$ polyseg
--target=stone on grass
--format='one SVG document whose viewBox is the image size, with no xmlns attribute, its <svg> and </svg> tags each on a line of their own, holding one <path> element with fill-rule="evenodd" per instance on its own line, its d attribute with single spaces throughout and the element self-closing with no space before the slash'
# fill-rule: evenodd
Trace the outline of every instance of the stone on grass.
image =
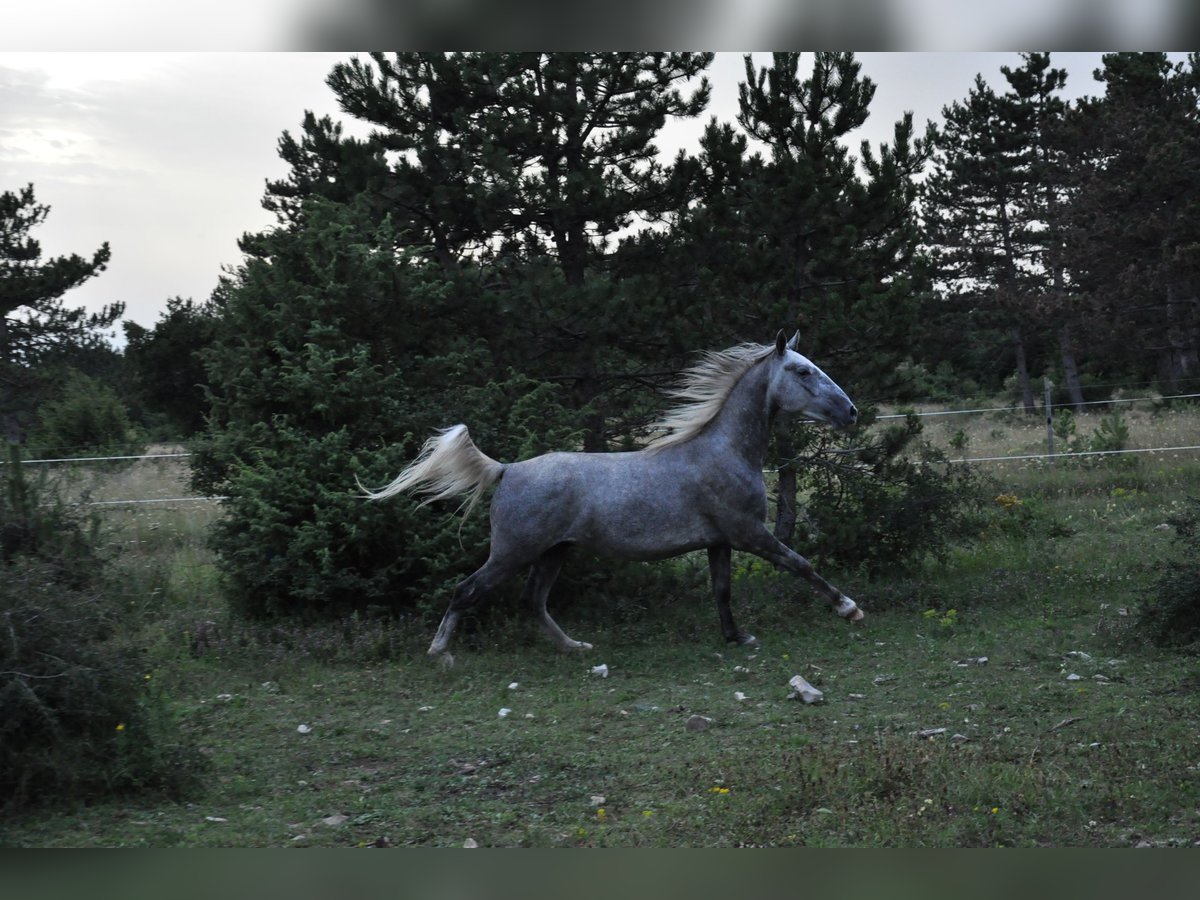
<svg viewBox="0 0 1200 900">
<path fill-rule="evenodd" d="M 699 715 L 693 715 L 686 720 L 685 727 L 688 732 L 699 732 L 709 730 L 713 720 L 711 718 Z"/>
<path fill-rule="evenodd" d="M 805 704 L 811 704 L 823 700 L 823 693 L 805 680 L 802 676 L 797 674 L 790 679 L 789 685 L 792 689 L 789 699 L 800 698 Z"/>
</svg>

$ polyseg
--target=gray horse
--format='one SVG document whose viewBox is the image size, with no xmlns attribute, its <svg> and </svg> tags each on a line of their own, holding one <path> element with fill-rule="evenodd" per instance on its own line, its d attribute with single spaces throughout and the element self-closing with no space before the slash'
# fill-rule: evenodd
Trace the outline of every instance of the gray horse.
<svg viewBox="0 0 1200 900">
<path fill-rule="evenodd" d="M 375 501 L 412 490 L 429 496 L 426 502 L 466 494 L 468 513 L 490 486 L 499 482 L 491 504 L 491 555 L 482 567 L 459 584 L 428 651 L 431 657 L 446 653 L 461 614 L 513 574 L 531 568 L 524 595 L 546 634 L 563 650 L 591 650 L 591 645 L 568 637 L 547 613 L 546 600 L 569 548 L 578 546 L 600 556 L 656 561 L 700 549 L 706 549 L 722 632 L 727 641 L 755 646 L 757 639 L 736 627 L 729 605 L 732 549 L 755 554 L 807 580 L 843 618 L 858 622 L 864 615 L 855 602 L 820 577 L 806 559 L 775 538 L 765 525 L 767 494 L 762 472 L 772 420 L 779 412 L 847 428 L 857 420 L 857 410 L 840 387 L 797 350 L 798 332 L 789 343 L 781 331 L 773 345 L 746 344 L 705 355 L 699 364 L 685 372 L 674 397 L 681 402 L 658 423 L 659 436 L 641 451 L 612 453 L 554 452 L 517 463 L 501 464 L 477 450 L 463 424 L 443 430 L 426 442 L 418 458 L 385 488 L 364 494 Z"/>
</svg>

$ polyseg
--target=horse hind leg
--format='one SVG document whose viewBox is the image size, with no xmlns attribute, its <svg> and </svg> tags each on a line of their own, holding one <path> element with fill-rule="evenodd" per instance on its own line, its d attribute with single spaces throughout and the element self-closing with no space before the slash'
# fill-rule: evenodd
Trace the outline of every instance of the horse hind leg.
<svg viewBox="0 0 1200 900">
<path fill-rule="evenodd" d="M 451 601 L 427 652 L 430 657 L 444 656 L 445 661 L 454 661 L 448 652 L 449 644 L 463 612 L 473 607 L 510 576 L 515 574 L 516 568 L 491 557 L 481 568 L 467 578 L 457 586 Z"/>
<path fill-rule="evenodd" d="M 559 573 L 568 549 L 567 545 L 558 545 L 545 553 L 533 565 L 522 597 L 530 606 L 542 630 L 555 644 L 561 651 L 592 650 L 592 644 L 571 639 L 554 621 L 547 611 L 547 601 L 550 590 Z"/>
<path fill-rule="evenodd" d="M 728 642 L 753 647 L 759 647 L 759 641 L 755 636 L 743 631 L 737 627 L 733 618 L 730 605 L 731 593 L 731 546 L 726 544 L 708 548 L 708 556 L 710 572 L 722 633 Z"/>
</svg>

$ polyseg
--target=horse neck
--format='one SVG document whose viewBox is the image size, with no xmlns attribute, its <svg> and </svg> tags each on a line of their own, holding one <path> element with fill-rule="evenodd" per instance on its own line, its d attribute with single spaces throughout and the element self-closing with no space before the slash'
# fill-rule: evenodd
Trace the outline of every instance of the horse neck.
<svg viewBox="0 0 1200 900">
<path fill-rule="evenodd" d="M 705 436 L 742 458 L 749 465 L 761 469 L 766 457 L 772 413 L 767 398 L 769 366 L 766 361 L 754 365 L 738 380 L 718 414 L 705 432 Z"/>
</svg>

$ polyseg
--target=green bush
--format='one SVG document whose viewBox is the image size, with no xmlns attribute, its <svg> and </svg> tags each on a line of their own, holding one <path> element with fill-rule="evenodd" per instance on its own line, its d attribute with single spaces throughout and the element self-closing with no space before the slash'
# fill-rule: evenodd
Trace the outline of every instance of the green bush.
<svg viewBox="0 0 1200 900">
<path fill-rule="evenodd" d="M 401 242 L 389 222 L 377 222 L 359 206 L 315 202 L 306 207 L 307 227 L 296 233 L 273 232 L 262 238 L 263 255 L 251 257 L 224 289 L 214 340 L 204 354 L 211 404 L 206 433 L 194 444 L 193 483 L 199 492 L 229 497 L 211 540 L 234 609 L 252 616 L 294 615 L 336 619 L 356 610 L 382 609 L 401 614 L 443 610 L 453 586 L 487 559 L 487 514 L 458 518 L 454 500 L 421 507 L 410 497 L 368 503 L 357 490 L 356 477 L 369 488 L 390 483 L 436 429 L 465 422 L 480 450 L 503 462 L 577 445 L 582 414 L 566 408 L 563 388 L 517 373 L 497 360 L 502 342 L 474 332 L 494 314 L 473 282 L 460 283 L 394 248 Z"/>
<path fill-rule="evenodd" d="M 26 480 L 14 449 L 9 465 L 4 467 L 0 511 L 0 807 L 11 811 L 45 799 L 86 801 L 103 794 L 149 788 L 177 796 L 199 773 L 198 757 L 178 738 L 167 708 L 149 675 L 142 651 L 123 636 L 126 617 L 121 599 L 105 582 L 105 559 L 97 550 L 95 524 L 57 499 L 43 484 Z"/>
<path fill-rule="evenodd" d="M 1182 550 L 1178 558 L 1168 563 L 1157 584 L 1155 595 L 1141 605 L 1138 617 L 1138 626 L 1151 641 L 1161 646 L 1177 646 L 1194 645 L 1200 642 L 1200 499 L 1192 498 L 1190 510 L 1170 520 L 1176 531 L 1176 544 Z"/>
<path fill-rule="evenodd" d="M 126 455 L 135 452 L 139 446 L 139 440 L 124 404 L 113 390 L 101 382 L 75 371 L 70 371 L 57 396 L 42 405 L 38 412 L 36 423 L 27 442 L 40 453 L 53 456 Z"/>
<path fill-rule="evenodd" d="M 799 483 L 806 510 L 799 544 L 809 556 L 847 568 L 860 568 L 872 576 L 914 570 L 927 558 L 943 559 L 952 545 L 976 532 L 982 522 L 977 513 L 985 498 L 984 483 L 970 466 L 947 463 L 945 455 L 921 439 L 921 422 L 912 413 L 901 423 L 891 424 L 872 432 L 863 429 L 845 438 L 826 430 L 810 429 L 799 459 Z"/>
</svg>

